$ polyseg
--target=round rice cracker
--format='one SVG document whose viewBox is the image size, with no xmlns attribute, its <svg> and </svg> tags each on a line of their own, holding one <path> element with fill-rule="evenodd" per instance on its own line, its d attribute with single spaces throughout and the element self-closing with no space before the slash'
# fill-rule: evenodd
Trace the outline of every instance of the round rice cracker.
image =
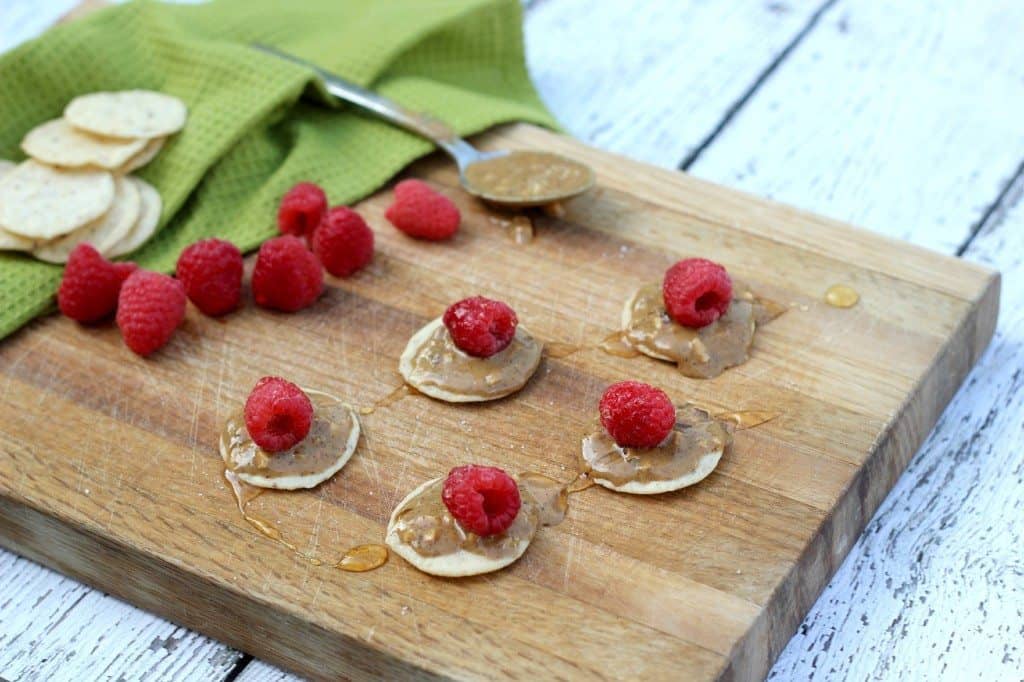
<svg viewBox="0 0 1024 682">
<path fill-rule="evenodd" d="M 9 232 L 0 228 L 0 250 L 30 251 L 34 245 L 34 242 L 27 238 Z M 6 160 L 0 159 L 0 179 L 10 171 L 14 169 L 18 164 Z"/>
<path fill-rule="evenodd" d="M 462 403 L 483 402 L 501 399 L 519 391 L 528 383 L 538 368 L 543 355 L 543 345 L 538 343 L 537 355 L 532 362 L 507 391 L 492 395 L 480 395 L 456 393 L 441 386 L 422 383 L 415 370 L 415 362 L 421 348 L 443 323 L 443 318 L 439 317 L 426 324 L 410 338 L 399 360 L 399 372 L 407 384 L 419 392 L 432 398 L 451 403 Z M 518 325 L 515 333 L 518 338 L 533 338 L 530 332 L 521 325 Z"/>
<path fill-rule="evenodd" d="M 590 476 L 595 483 L 610 490 L 622 493 L 641 495 L 649 495 L 660 494 L 675 491 L 696 484 L 708 476 L 717 466 L 724 452 L 724 448 L 710 451 L 701 456 L 692 470 L 683 475 L 671 480 L 663 481 L 631 481 L 621 484 L 616 484 L 592 472 Z"/>
<path fill-rule="evenodd" d="M 65 108 L 64 117 L 72 126 L 94 134 L 118 138 L 152 138 L 170 135 L 182 129 L 187 119 L 187 108 L 180 99 L 162 93 L 143 90 L 129 90 L 116 92 L 97 92 L 76 97 Z"/>
<path fill-rule="evenodd" d="M 113 170 L 117 169 L 143 150 L 147 145 L 147 139 L 120 139 L 96 136 L 79 130 L 71 126 L 63 119 L 54 119 L 38 126 L 27 134 L 21 144 L 22 150 L 29 156 L 44 163 L 64 167 L 81 167 L 90 166 Z"/>
<path fill-rule="evenodd" d="M 127 160 L 124 164 L 113 172 L 124 175 L 143 167 L 152 161 L 162 149 L 166 141 L 166 137 L 160 137 L 149 140 L 143 148 L 136 154 Z"/>
<path fill-rule="evenodd" d="M 67 234 L 105 214 L 113 202 L 115 191 L 113 176 L 105 170 L 59 169 L 28 159 L 7 173 L 0 182 L 0 227 L 15 234 L 38 240 L 49 240 Z"/>
<path fill-rule="evenodd" d="M 343 451 L 338 453 L 338 457 L 331 466 L 318 472 L 303 475 L 283 476 L 272 478 L 244 472 L 234 472 L 238 479 L 247 484 L 261 488 L 287 490 L 306 489 L 312 488 L 328 480 L 344 467 L 351 458 L 355 451 L 360 437 L 361 429 L 359 418 L 355 410 L 349 404 L 341 404 L 348 410 L 352 425 Z M 309 389 L 302 389 L 310 396 L 318 395 L 338 399 L 329 394 Z M 227 463 L 227 449 L 222 439 L 219 444 L 219 449 L 223 460 Z"/>
<path fill-rule="evenodd" d="M 401 510 L 415 497 L 429 486 L 441 479 L 435 478 L 424 483 L 407 495 L 395 508 L 389 520 L 386 532 L 385 543 L 391 550 L 422 572 L 441 577 L 464 577 L 497 571 L 513 563 L 521 557 L 529 546 L 534 536 L 521 540 L 508 557 L 494 558 L 476 554 L 461 549 L 453 554 L 431 557 L 421 555 L 399 538 L 397 530 L 397 517 Z"/>
<path fill-rule="evenodd" d="M 103 217 L 56 240 L 37 246 L 32 253 L 36 258 L 52 263 L 66 263 L 71 253 L 78 244 L 88 242 L 102 254 L 106 255 L 110 253 L 112 247 L 124 239 L 137 223 L 141 210 L 141 200 L 140 193 L 135 184 L 119 176 L 116 181 L 115 199 L 111 207 Z"/>
<path fill-rule="evenodd" d="M 111 247 L 106 255 L 113 258 L 133 252 L 144 244 L 156 231 L 162 211 L 162 201 L 158 192 L 149 183 L 133 176 L 126 176 L 122 179 L 133 184 L 138 191 L 140 200 L 140 209 L 138 218 L 135 224 L 125 236 Z"/>
</svg>

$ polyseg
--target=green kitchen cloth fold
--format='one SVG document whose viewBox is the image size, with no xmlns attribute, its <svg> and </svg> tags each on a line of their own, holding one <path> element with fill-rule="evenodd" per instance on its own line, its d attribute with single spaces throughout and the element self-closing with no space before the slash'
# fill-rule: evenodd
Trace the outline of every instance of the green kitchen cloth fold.
<svg viewBox="0 0 1024 682">
<path fill-rule="evenodd" d="M 255 51 L 247 46 L 258 41 L 292 52 L 358 83 L 372 87 L 413 108 L 430 111 L 465 135 L 501 122 L 520 119 L 555 126 L 533 88 L 524 66 L 520 0 L 218 0 L 203 6 L 175 6 L 141 1 L 106 9 L 77 22 L 58 27 L 0 57 L 0 158 L 21 160 L 20 139 L 37 124 L 60 115 L 67 102 L 77 95 L 94 91 L 144 88 L 178 95 L 189 107 L 189 121 L 150 165 L 137 173 L 158 188 L 164 203 L 160 232 L 131 258 L 146 268 L 171 272 L 181 249 L 199 238 L 216 236 L 231 240 L 246 252 L 276 232 L 276 205 L 281 195 L 298 180 L 314 180 L 323 186 L 333 203 L 350 203 L 373 192 L 409 162 L 433 149 L 427 142 L 344 107 L 331 107 L 318 100 L 313 75 L 303 68 Z M 51 308 L 62 269 L 19 254 L 0 252 L 0 339 Z"/>
</svg>

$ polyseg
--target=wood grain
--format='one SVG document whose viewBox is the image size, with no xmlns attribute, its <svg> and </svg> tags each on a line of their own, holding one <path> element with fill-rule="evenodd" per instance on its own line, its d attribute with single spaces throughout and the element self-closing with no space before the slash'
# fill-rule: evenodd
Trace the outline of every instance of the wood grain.
<svg viewBox="0 0 1024 682">
<path fill-rule="evenodd" d="M 160 355 L 148 361 L 129 356 L 112 328 L 84 329 L 58 318 L 40 321 L 0 347 L 0 412 L 9 431 L 0 463 L 0 543 L 231 644 L 311 676 L 380 674 L 622 676 L 751 677 L 763 675 L 984 346 L 994 324 L 998 280 L 981 268 L 912 249 L 896 258 L 888 241 L 776 205 L 744 199 L 686 176 L 652 170 L 640 175 L 626 161 L 526 126 L 514 126 L 482 139 L 483 145 L 566 149 L 594 165 L 602 182 L 597 194 L 572 203 L 565 220 L 541 220 L 539 239 L 524 249 L 511 243 L 484 209 L 452 188 L 449 169 L 432 159 L 411 170 L 451 195 L 464 210 L 464 229 L 451 245 L 409 242 L 382 221 L 386 191 L 358 206 L 377 232 L 380 250 L 372 267 L 352 280 L 334 281 L 317 306 L 291 317 L 248 307 L 222 324 L 191 313 L 184 328 Z M 711 383 L 684 379 L 667 366 L 584 351 L 562 361 L 547 361 L 535 381 L 513 400 L 466 409 L 414 397 L 366 418 L 367 439 L 344 474 L 314 492 L 261 497 L 257 504 L 306 550 L 327 557 L 377 537 L 394 503 L 419 481 L 468 460 L 567 476 L 600 390 L 623 375 L 656 381 L 679 399 L 709 400 L 731 409 L 784 406 L 780 419 L 740 436 L 723 469 L 692 490 L 647 501 L 595 491 L 578 496 L 569 522 L 541 536 L 522 562 L 499 576 L 451 583 L 422 576 L 398 560 L 371 575 L 355 576 L 309 565 L 251 531 L 231 507 L 214 445 L 220 422 L 261 374 L 278 373 L 366 404 L 394 389 L 396 359 L 410 333 L 456 298 L 475 292 L 507 299 L 539 337 L 565 342 L 600 338 L 615 325 L 622 298 L 675 257 L 697 253 L 720 259 L 778 300 L 806 301 L 768 327 L 750 364 Z M 827 284 L 847 276 L 864 285 L 865 306 L 838 312 L 817 302 Z M 907 288 L 906 311 L 890 315 L 875 311 L 871 282 L 892 280 Z M 812 267 L 788 281 L 754 259 L 794 258 L 796 249 Z M 843 261 L 832 244 L 807 245 L 806 224 L 851 246 Z M 802 494 L 799 477 L 778 477 L 778 471 L 802 470 L 814 476 L 815 494 Z M 876 361 L 897 349 L 906 360 L 895 373 Z M 852 437 L 842 445 L 819 438 L 833 425 Z M 921 300 L 935 303 L 916 318 L 910 313 Z M 502 602 L 504 613 L 477 607 Z M 777 466 L 760 463 L 765 450 Z M 733 205 L 749 207 L 730 219 Z"/>
</svg>

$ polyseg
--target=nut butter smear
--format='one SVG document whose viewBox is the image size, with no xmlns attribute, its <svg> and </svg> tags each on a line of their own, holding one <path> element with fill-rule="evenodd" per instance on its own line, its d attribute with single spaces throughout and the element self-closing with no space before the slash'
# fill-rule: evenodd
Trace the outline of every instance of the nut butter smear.
<svg viewBox="0 0 1024 682">
<path fill-rule="evenodd" d="M 268 453 L 253 442 L 248 433 L 241 409 L 226 420 L 221 436 L 221 449 L 226 468 L 244 482 L 252 482 L 251 477 L 258 477 L 272 482 L 317 475 L 337 465 L 340 455 L 346 451 L 352 431 L 358 427 L 351 409 L 339 399 L 326 393 L 306 390 L 314 408 L 313 421 L 307 436 L 292 448 L 279 453 Z M 285 487 L 269 483 L 261 487 Z"/>
<path fill-rule="evenodd" d="M 446 327 L 437 320 L 436 326 L 415 350 L 408 373 L 402 371 L 405 378 L 421 392 L 450 401 L 485 400 L 500 398 L 520 389 L 538 368 L 542 354 L 542 345 L 519 325 L 509 346 L 491 357 L 484 358 L 471 356 L 458 349 Z"/>
<path fill-rule="evenodd" d="M 705 458 L 713 457 L 712 469 L 723 450 L 732 443 L 731 426 L 711 418 L 708 413 L 693 406 L 684 406 L 677 409 L 677 424 L 664 442 L 654 448 L 642 449 L 619 446 L 603 427 L 598 425 L 592 433 L 584 438 L 580 454 L 580 466 L 595 482 L 620 488 L 629 493 L 629 484 L 651 484 L 655 492 L 664 492 L 673 489 L 668 485 L 684 481 L 706 467 Z M 709 470 L 696 480 L 707 475 Z"/>
<path fill-rule="evenodd" d="M 500 559 L 513 555 L 521 542 L 531 540 L 540 524 L 540 507 L 530 495 L 522 495 L 522 505 L 512 525 L 504 532 L 493 536 L 483 537 L 464 530 L 455 520 L 442 501 L 443 478 L 438 478 L 424 487 L 395 513 L 395 529 L 400 540 L 422 556 L 435 557 L 454 554 L 461 550 L 491 558 Z"/>
<path fill-rule="evenodd" d="M 776 304 L 756 297 L 745 285 L 735 282 L 733 300 L 725 314 L 707 326 L 698 329 L 681 325 L 672 320 L 665 309 L 661 283 L 655 282 L 640 288 L 628 302 L 623 314 L 623 331 L 602 341 L 601 349 L 610 354 L 629 358 L 629 348 L 662 360 L 676 362 L 681 373 L 689 377 L 705 379 L 719 376 L 725 369 L 744 363 L 748 358 L 756 326 L 776 318 L 784 309 Z"/>
</svg>

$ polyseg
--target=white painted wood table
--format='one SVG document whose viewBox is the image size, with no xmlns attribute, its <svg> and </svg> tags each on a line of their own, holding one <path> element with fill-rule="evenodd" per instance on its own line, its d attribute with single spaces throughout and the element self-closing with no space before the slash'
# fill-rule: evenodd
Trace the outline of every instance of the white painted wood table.
<svg viewBox="0 0 1024 682">
<path fill-rule="evenodd" d="M 777 662 L 770 679 L 1021 680 L 1024 673 L 1024 340 L 1024 2 L 1013 0 L 648 0 L 642 3 L 536 0 L 526 6 L 530 69 L 546 102 L 571 132 L 594 145 L 793 204 L 1000 269 L 1005 277 L 999 327 L 989 349 Z M 169 623 L 7 552 L 0 551 L 0 677 L 10 680 L 152 679 L 283 680 L 291 676 L 214 641 Z M 76 0 L 0 0 L 0 51 L 34 36 L 68 10 Z"/>
</svg>

